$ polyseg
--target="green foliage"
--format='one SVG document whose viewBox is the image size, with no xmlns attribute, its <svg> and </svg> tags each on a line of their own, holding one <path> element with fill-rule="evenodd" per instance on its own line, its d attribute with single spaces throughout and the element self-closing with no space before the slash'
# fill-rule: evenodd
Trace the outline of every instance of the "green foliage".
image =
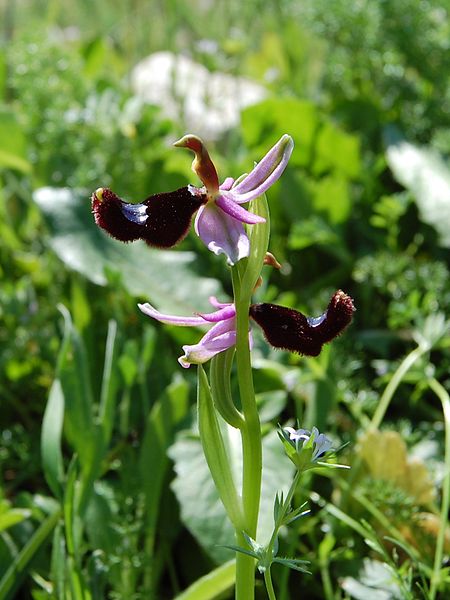
<svg viewBox="0 0 450 600">
<path fill-rule="evenodd" d="M 446 456 L 442 414 L 450 364 L 448 326 L 440 316 L 450 304 L 449 251 L 449 7 L 443 0 L 345 1 L 186 3 L 179 0 L 167 3 L 8 3 L 0 11 L 0 394 L 2 401 L 0 437 L 0 600 L 16 597 L 105 600 L 231 598 L 235 571 L 224 546 L 233 543 L 218 496 L 209 477 L 193 415 L 195 373 L 181 370 L 175 360 L 181 344 L 192 343 L 198 332 L 159 328 L 137 312 L 136 301 L 149 300 L 165 310 L 187 314 L 199 308 L 210 293 L 225 301 L 229 288 L 226 268 L 190 234 L 179 251 L 153 251 L 139 243 L 126 246 L 105 237 L 92 223 L 88 196 L 99 186 L 110 186 L 122 196 L 138 201 L 153 193 L 196 182 L 189 168 L 190 160 L 171 151 L 169 142 L 184 132 L 183 114 L 177 124 L 166 120 L 161 109 L 136 99 L 127 81 L 133 64 L 150 52 L 165 50 L 186 52 L 213 71 L 218 69 L 253 78 L 268 89 L 267 99 L 242 111 L 240 126 L 209 146 L 223 176 L 246 172 L 284 132 L 293 136 L 296 146 L 287 172 L 267 196 L 271 217 L 270 249 L 282 264 L 281 272 L 264 271 L 264 281 L 254 295 L 257 301 L 285 303 L 311 315 L 321 315 L 333 290 L 342 288 L 356 299 L 356 323 L 315 360 L 269 349 L 259 333 L 254 332 L 255 383 L 265 438 L 263 505 L 258 542 L 271 533 L 274 495 L 290 485 L 292 470 L 275 435 L 277 422 L 318 427 L 333 439 L 335 447 L 348 443 L 341 455 L 352 467 L 351 472 L 307 476 L 297 491 L 294 506 L 310 501 L 311 515 L 296 521 L 280 539 L 280 556 L 299 556 L 309 562 L 310 576 L 274 567 L 272 576 L 280 598 L 403 597 L 447 597 L 450 585 L 444 565 L 433 563 L 438 538 L 446 555 L 449 546 L 439 507 L 446 490 L 450 456 Z M 368 430 L 381 399 L 385 426 L 403 438 L 409 462 L 421 459 L 432 501 L 424 502 L 382 471 L 374 473 L 359 454 L 358 437 Z M 240 461 L 232 428 L 220 424 L 224 441 Z M 439 341 L 426 347 L 420 344 L 432 326 Z"/>
</svg>

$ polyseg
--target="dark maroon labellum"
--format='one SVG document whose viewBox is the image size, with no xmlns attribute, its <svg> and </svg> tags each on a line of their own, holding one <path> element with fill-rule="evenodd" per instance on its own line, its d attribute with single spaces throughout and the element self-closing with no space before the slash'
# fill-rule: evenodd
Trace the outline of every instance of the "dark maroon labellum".
<svg viewBox="0 0 450 600">
<path fill-rule="evenodd" d="M 148 245 L 163 248 L 169 248 L 177 244 L 186 236 L 190 226 L 193 214 L 207 201 L 206 194 L 189 185 L 172 192 L 156 194 L 149 197 L 140 204 L 126 203 L 110 190 L 106 188 L 97 190 L 92 196 L 92 210 L 96 224 L 102 228 L 114 238 L 124 242 L 128 242 L 143 239 Z"/>
<path fill-rule="evenodd" d="M 308 318 L 298 311 L 277 305 L 264 303 L 251 305 L 250 310 L 250 316 L 261 326 L 268 342 L 275 347 L 310 356 L 318 356 L 324 343 L 329 342 L 341 333 L 351 321 L 355 309 L 351 298 L 339 289 L 333 296 L 325 313 L 318 318 Z"/>
</svg>

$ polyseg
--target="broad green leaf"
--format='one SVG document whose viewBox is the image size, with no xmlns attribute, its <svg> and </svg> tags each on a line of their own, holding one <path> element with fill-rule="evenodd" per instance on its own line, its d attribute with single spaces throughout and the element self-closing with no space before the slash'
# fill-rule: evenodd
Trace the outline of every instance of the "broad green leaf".
<svg viewBox="0 0 450 600">
<path fill-rule="evenodd" d="M 27 159 L 26 152 L 26 139 L 21 127 L 14 112 L 6 109 L 0 109 L 0 168 L 3 167 L 14 169 L 27 173 L 31 172 L 31 166 Z"/>
<path fill-rule="evenodd" d="M 401 139 L 388 145 L 386 153 L 387 162 L 392 171 L 395 178 L 400 183 L 414 195 L 422 221 L 435 228 L 439 236 L 441 245 L 446 248 L 450 247 L 450 166 L 444 161 L 442 157 L 430 149 L 417 146 Z"/>
<path fill-rule="evenodd" d="M 45 477 L 49 486 L 56 498 L 60 499 L 61 495 L 61 486 L 64 473 L 63 470 L 63 461 L 61 447 L 61 439 L 64 416 L 64 395 L 60 380 L 56 379 L 53 383 L 50 391 L 44 415 L 41 433 L 41 447 L 42 463 Z"/>
<path fill-rule="evenodd" d="M 315 158 L 313 166 L 313 173 L 320 174 L 331 170 L 337 171 L 350 178 L 354 178 L 358 176 L 361 168 L 360 159 L 360 148 L 359 139 L 354 135 L 345 132 L 339 129 L 330 121 L 324 121 L 319 130 L 315 147 Z"/>
<path fill-rule="evenodd" d="M 295 250 L 301 250 L 316 244 L 319 245 L 333 247 L 339 247 L 340 241 L 338 234 L 322 219 L 316 216 L 300 221 L 295 222 L 292 227 L 288 240 L 288 247 Z"/>
<path fill-rule="evenodd" d="M 333 224 L 337 224 L 345 222 L 350 212 L 351 207 L 351 203 L 348 180 L 340 174 L 333 174 L 324 177 L 312 184 L 313 198 L 313 205 L 317 212 L 324 214 L 328 217 L 328 221 Z"/>
<path fill-rule="evenodd" d="M 131 294 L 138 296 L 164 308 L 165 313 L 171 311 L 188 314 L 196 311 L 208 309 L 207 299 L 211 295 L 221 295 L 220 284 L 216 280 L 199 276 L 194 273 L 196 256 L 193 252 L 166 251 L 151 249 L 142 242 L 125 244 L 111 238 L 94 224 L 91 212 L 89 196 L 66 188 L 53 188 L 47 187 L 36 190 L 33 195 L 35 201 L 48 219 L 51 233 L 50 244 L 54 251 L 69 267 L 81 273 L 91 281 L 99 285 L 106 285 L 108 280 L 104 271 L 120 274 L 123 284 Z"/>
<path fill-rule="evenodd" d="M 115 554 L 120 543 L 121 532 L 118 529 L 117 524 L 119 520 L 117 516 L 119 512 L 120 508 L 114 496 L 113 488 L 105 482 L 101 481 L 97 481 L 93 487 L 93 491 L 90 497 L 87 509 L 85 515 L 85 525 L 86 533 L 93 547 L 104 552 L 106 556 L 112 557 Z"/>
<path fill-rule="evenodd" d="M 169 453 L 175 464 L 176 477 L 173 483 L 173 488 L 179 502 L 182 520 L 189 530 L 215 561 L 219 563 L 230 559 L 230 551 L 221 546 L 235 543 L 233 528 L 227 518 L 226 514 L 215 487 L 205 460 L 200 440 L 192 431 L 184 431 L 177 438 Z M 293 476 L 293 467 L 283 452 L 282 446 L 275 431 L 273 431 L 263 438 L 263 476 L 260 517 L 257 540 L 262 543 L 267 542 L 273 528 L 273 504 L 276 493 L 280 491 L 287 492 Z M 229 455 L 235 481 L 240 490 L 242 466 L 240 431 L 227 426 L 225 440 L 229 447 Z"/>
<path fill-rule="evenodd" d="M 235 582 L 235 577 L 236 569 L 235 560 L 232 560 L 218 567 L 193 583 L 190 587 L 175 598 L 175 600 L 213 600 L 216 598 L 222 598 L 222 594 L 232 587 Z"/>
</svg>

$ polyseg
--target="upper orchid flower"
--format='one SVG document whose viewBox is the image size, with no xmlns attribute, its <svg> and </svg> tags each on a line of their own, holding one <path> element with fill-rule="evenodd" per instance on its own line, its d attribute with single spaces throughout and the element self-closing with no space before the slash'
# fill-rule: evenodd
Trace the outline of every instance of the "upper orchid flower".
<svg viewBox="0 0 450 600">
<path fill-rule="evenodd" d="M 221 185 L 214 165 L 203 143 L 197 136 L 187 135 L 176 142 L 176 146 L 189 148 L 196 154 L 191 168 L 202 181 L 204 187 L 198 188 L 190 185 L 172 192 L 156 194 L 149 197 L 140 204 L 126 203 L 107 188 L 99 188 L 92 196 L 92 209 L 96 223 L 114 237 L 125 242 L 142 239 L 149 245 L 168 249 L 177 244 L 187 235 L 194 213 L 198 211 L 195 223 L 195 231 L 210 250 L 216 254 L 224 253 L 230 266 L 249 255 L 249 241 L 243 224 L 254 224 L 264 222 L 264 218 L 247 211 L 241 205 L 257 198 L 279 179 L 287 164 L 293 149 L 293 139 L 285 133 L 250 173 L 240 178 L 236 184 L 232 177 L 226 178 Z"/>
<path fill-rule="evenodd" d="M 317 356 L 320 352 L 323 344 L 329 342 L 341 333 L 350 322 L 355 309 L 351 298 L 339 289 L 332 297 L 326 311 L 319 317 L 306 317 L 300 311 L 272 304 L 255 304 L 250 306 L 249 316 L 262 328 L 268 342 L 275 347 L 310 356 Z M 200 364 L 206 362 L 217 354 L 235 345 L 236 341 L 235 319 L 236 313 L 234 304 L 218 302 L 216 298 L 211 297 L 210 302 L 217 310 L 212 313 L 203 313 L 190 317 L 173 316 L 161 313 L 147 303 L 138 305 L 143 313 L 163 323 L 185 326 L 197 326 L 213 324 L 212 328 L 205 334 L 198 344 L 183 346 L 184 355 L 178 360 L 185 369 L 192 364 Z"/>
</svg>

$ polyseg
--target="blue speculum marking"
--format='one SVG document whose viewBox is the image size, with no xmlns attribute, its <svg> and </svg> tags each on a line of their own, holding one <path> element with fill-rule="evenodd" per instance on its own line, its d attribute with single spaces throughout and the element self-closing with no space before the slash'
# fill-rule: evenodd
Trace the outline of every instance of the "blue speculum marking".
<svg viewBox="0 0 450 600">
<path fill-rule="evenodd" d="M 325 319 L 327 315 L 326 311 L 325 313 L 318 317 L 307 317 L 307 321 L 310 326 L 312 327 L 316 327 L 320 325 Z"/>
<path fill-rule="evenodd" d="M 128 220 L 141 225 L 145 223 L 148 217 L 147 212 L 147 207 L 143 204 L 122 204 L 121 209 L 124 215 Z"/>
</svg>

